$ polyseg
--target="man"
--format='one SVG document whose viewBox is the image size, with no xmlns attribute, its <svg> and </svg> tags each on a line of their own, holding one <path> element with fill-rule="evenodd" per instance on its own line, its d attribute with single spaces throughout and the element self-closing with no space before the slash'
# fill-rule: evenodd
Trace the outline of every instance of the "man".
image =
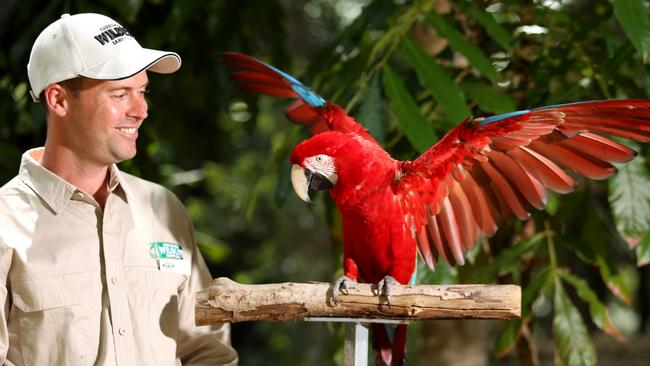
<svg viewBox="0 0 650 366">
<path fill-rule="evenodd" d="M 34 43 L 27 68 L 33 98 L 43 103 L 47 117 L 47 133 L 44 147 L 30 150 L 23 155 L 19 175 L 0 189 L 0 338 L 0 365 L 122 365 L 237 364 L 237 354 L 230 346 L 229 324 L 212 327 L 194 327 L 194 296 L 196 291 L 209 286 L 210 274 L 197 248 L 191 221 L 179 200 L 165 188 L 119 171 L 115 164 L 135 156 L 138 130 L 147 116 L 147 105 L 144 95 L 148 83 L 147 70 L 160 73 L 173 73 L 180 67 L 181 59 L 176 53 L 142 48 L 126 29 L 110 18 L 96 14 L 64 15 L 41 33 Z"/>
</svg>

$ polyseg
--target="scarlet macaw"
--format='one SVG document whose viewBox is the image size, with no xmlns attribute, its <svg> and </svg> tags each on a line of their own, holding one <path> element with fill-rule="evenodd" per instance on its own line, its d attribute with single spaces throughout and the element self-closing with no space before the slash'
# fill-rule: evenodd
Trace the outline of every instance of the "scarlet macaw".
<svg viewBox="0 0 650 366">
<path fill-rule="evenodd" d="M 229 52 L 222 55 L 222 61 L 238 69 L 231 77 L 246 91 L 299 99 L 285 111 L 288 119 L 311 128 L 312 137 L 298 144 L 291 154 L 293 188 L 300 198 L 309 202 L 309 191 L 328 190 L 342 216 L 344 275 L 333 282 L 332 291 L 334 300 L 339 290 L 344 292 L 346 283 L 360 281 L 377 284 L 387 298 L 390 294 L 390 284 L 407 284 L 416 270 L 416 250 L 432 271 L 439 256 L 451 264 L 464 264 L 464 255 L 476 242 L 481 232 L 489 236 L 495 233 L 498 222 L 513 216 L 526 220 L 532 207 L 542 210 L 547 200 L 546 189 L 568 194 L 577 184 L 560 166 L 592 179 L 605 179 L 617 171 L 611 164 L 629 161 L 636 155 L 634 151 L 602 135 L 612 135 L 644 142 L 650 141 L 650 100 L 618 100 L 583 102 L 544 107 L 485 118 L 468 118 L 450 131 L 438 142 L 413 161 L 400 161 L 393 158 L 341 107 L 325 100 L 291 76 L 269 65 L 240 53 Z M 403 364 L 406 336 L 406 325 L 398 325 L 392 343 L 384 328 L 373 323 L 373 344 L 379 365 L 399 365 Z"/>
</svg>

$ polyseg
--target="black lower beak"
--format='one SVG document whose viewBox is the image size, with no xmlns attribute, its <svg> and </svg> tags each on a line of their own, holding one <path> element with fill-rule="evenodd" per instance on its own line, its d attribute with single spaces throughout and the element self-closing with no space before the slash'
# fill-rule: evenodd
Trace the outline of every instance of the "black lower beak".
<svg viewBox="0 0 650 366">
<path fill-rule="evenodd" d="M 333 183 L 320 173 L 315 173 L 305 168 L 304 173 L 308 183 L 309 190 L 315 191 L 319 191 L 328 190 L 334 187 Z"/>
</svg>

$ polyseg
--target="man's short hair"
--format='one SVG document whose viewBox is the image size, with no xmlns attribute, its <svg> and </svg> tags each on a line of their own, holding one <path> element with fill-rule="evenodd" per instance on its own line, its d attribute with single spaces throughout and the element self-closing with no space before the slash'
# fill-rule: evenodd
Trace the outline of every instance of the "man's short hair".
<svg viewBox="0 0 650 366">
<path fill-rule="evenodd" d="M 86 80 L 90 80 L 88 78 L 81 76 L 59 82 L 57 83 L 69 91 L 73 97 L 78 98 L 81 90 Z M 48 107 L 46 102 L 42 102 L 41 104 L 44 112 L 47 116 L 48 113 Z M 39 95 L 39 101 L 44 101 L 45 95 L 45 89 Z"/>
</svg>

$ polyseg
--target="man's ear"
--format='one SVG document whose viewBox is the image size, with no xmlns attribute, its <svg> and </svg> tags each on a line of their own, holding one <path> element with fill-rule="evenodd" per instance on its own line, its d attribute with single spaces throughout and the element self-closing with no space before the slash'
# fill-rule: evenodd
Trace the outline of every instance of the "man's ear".
<svg viewBox="0 0 650 366">
<path fill-rule="evenodd" d="M 41 101 L 42 103 L 46 103 L 48 110 L 61 118 L 67 114 L 69 106 L 69 99 L 71 96 L 70 92 L 59 84 L 52 84 L 47 86 L 44 92 L 44 97 Z"/>
</svg>

